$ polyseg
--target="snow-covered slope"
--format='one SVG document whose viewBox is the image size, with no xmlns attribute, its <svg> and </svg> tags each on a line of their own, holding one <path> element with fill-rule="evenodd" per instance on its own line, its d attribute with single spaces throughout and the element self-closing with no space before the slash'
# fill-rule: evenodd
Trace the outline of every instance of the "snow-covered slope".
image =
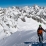
<svg viewBox="0 0 46 46">
<path fill-rule="evenodd" d="M 0 42 L 0 46 L 27 46 L 29 45 L 25 45 L 24 42 L 32 42 L 30 41 L 34 42 L 38 42 L 36 41 L 38 38 L 36 34 L 38 34 L 34 31 L 36 30 L 29 30 L 27 31 L 18 31 L 13 34 L 7 38 L 1 40 Z M 36 37 L 37 37 L 37 38 L 36 39 Z"/>
<path fill-rule="evenodd" d="M 30 45 L 31 46 L 31 44 L 30 42 L 36 43 L 37 41 L 38 43 L 38 39 L 36 30 L 29 30 L 27 31 L 18 31 L 13 34 L 10 36 L 4 39 L 0 40 L 0 46 L 29 46 Z M 45 41 L 46 37 L 46 33 L 44 33 L 44 42 L 46 42 L 46 39 Z M 30 43 L 30 44 L 25 44 L 25 42 L 26 42 Z"/>
<path fill-rule="evenodd" d="M 25 31 L 30 30 L 37 30 L 38 26 L 40 23 L 40 21 L 44 29 L 46 29 L 45 25 L 46 27 L 46 7 L 40 7 L 36 5 L 35 5 L 31 7 L 27 6 L 23 7 L 14 7 L 16 6 L 5 8 L 1 8 L 0 6 L 0 39 L 4 38 L 11 35 L 12 34 L 17 31 L 24 31 L 27 30 Z"/>
</svg>

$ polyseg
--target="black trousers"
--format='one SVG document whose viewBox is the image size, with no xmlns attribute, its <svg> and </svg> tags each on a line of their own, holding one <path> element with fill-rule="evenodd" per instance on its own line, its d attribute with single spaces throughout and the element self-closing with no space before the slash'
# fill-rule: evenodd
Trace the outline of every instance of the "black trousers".
<svg viewBox="0 0 46 46">
<path fill-rule="evenodd" d="M 39 39 L 39 43 L 42 39 L 43 42 L 43 34 L 38 34 Z M 40 38 L 41 36 L 41 40 Z"/>
</svg>

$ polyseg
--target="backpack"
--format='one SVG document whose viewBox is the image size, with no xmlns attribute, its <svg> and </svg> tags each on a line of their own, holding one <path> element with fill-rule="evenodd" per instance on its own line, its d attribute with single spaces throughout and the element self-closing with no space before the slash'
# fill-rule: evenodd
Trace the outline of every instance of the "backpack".
<svg viewBox="0 0 46 46">
<path fill-rule="evenodd" d="M 38 34 L 42 34 L 43 32 L 44 31 L 40 29 L 39 31 L 38 29 Z"/>
</svg>

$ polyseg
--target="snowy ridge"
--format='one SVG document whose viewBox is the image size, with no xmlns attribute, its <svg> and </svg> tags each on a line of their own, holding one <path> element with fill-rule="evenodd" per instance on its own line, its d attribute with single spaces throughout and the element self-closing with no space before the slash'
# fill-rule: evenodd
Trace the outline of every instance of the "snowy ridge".
<svg viewBox="0 0 46 46">
<path fill-rule="evenodd" d="M 43 27 L 46 29 L 46 26 L 45 28 L 46 24 L 46 7 L 40 7 L 36 5 L 35 5 L 31 7 L 27 6 L 23 7 L 15 7 L 15 6 L 7 8 L 1 8 L 0 6 L 0 39 L 4 38 L 5 37 L 9 36 L 15 32 L 17 31 L 28 30 L 35 30 L 39 27 L 38 26 L 40 23 L 41 22 Z M 44 25 L 44 24 L 45 24 L 45 25 Z"/>
<path fill-rule="evenodd" d="M 35 30 L 29 30 L 27 31 L 18 31 L 13 34 L 10 36 L 4 39 L 0 40 L 0 46 L 32 46 L 31 42 L 32 43 L 34 43 L 38 44 L 35 42 L 38 42 L 38 38 L 37 33 Z M 45 41 L 46 37 L 46 33 L 45 33 L 44 37 L 44 41 L 46 44 L 46 39 Z M 25 44 L 25 42 L 28 42 L 28 44 Z M 46 45 L 45 44 L 45 46 L 46 46 Z"/>
<path fill-rule="evenodd" d="M 35 42 L 33 41 L 38 42 L 36 41 L 38 38 L 36 40 L 37 34 L 36 36 L 37 33 L 33 30 L 30 30 L 26 31 L 18 31 L 13 34 L 7 38 L 1 40 L 0 43 L 1 46 L 29 46 L 23 43 L 26 42 L 32 42 L 30 41 Z M 35 38 L 34 39 L 34 37 L 35 37 Z"/>
</svg>

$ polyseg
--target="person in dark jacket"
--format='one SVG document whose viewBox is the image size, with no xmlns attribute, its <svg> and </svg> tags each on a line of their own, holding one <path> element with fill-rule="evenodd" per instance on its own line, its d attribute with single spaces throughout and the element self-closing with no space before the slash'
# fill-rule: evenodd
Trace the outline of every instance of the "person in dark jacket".
<svg viewBox="0 0 46 46">
<path fill-rule="evenodd" d="M 37 34 L 39 38 L 39 42 L 42 42 L 40 40 L 44 41 L 43 40 L 43 31 L 46 32 L 42 27 L 40 24 L 37 30 Z M 41 40 L 40 38 L 41 36 Z"/>
</svg>

